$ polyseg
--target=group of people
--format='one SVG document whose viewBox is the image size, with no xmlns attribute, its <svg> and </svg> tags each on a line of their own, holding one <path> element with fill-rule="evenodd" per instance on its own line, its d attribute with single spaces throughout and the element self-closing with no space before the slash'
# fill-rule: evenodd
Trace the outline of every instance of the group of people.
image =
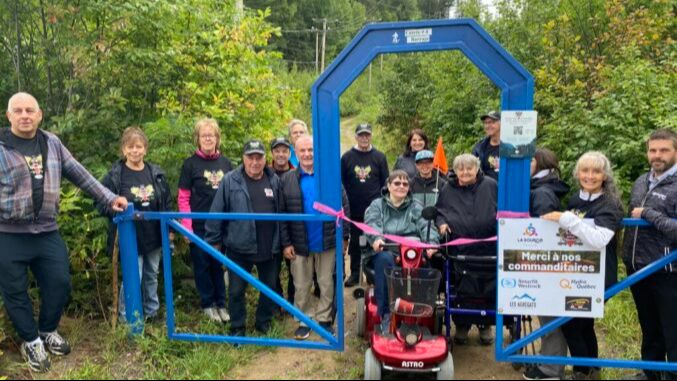
<svg viewBox="0 0 677 381">
<path fill-rule="evenodd" d="M 110 217 L 132 205 L 139 211 L 169 211 L 177 207 L 180 212 L 279 213 L 317 213 L 312 206 L 316 200 L 313 140 L 304 121 L 294 119 L 288 125 L 288 137 L 278 137 L 268 145 L 253 139 L 243 145 L 241 164 L 236 167 L 219 151 L 221 132 L 215 119 L 202 119 L 195 124 L 195 152 L 184 161 L 178 186 L 178 197 L 174 200 L 164 170 L 145 160 L 150 144 L 140 127 L 126 128 L 121 139 L 121 158 L 99 184 L 72 156 L 56 136 L 39 128 L 42 116 L 37 100 L 27 93 L 18 93 L 9 100 L 7 114 L 11 127 L 0 132 L 0 246 L 5 248 L 0 256 L 0 290 L 9 316 L 23 342 L 20 350 L 33 371 L 47 371 L 50 365 L 48 353 L 63 356 L 71 351 L 69 342 L 56 331 L 70 291 L 68 253 L 55 225 L 62 174 L 93 197 L 101 214 Z M 386 156 L 372 145 L 372 126 L 364 122 L 355 128 L 356 145 L 341 156 L 342 201 L 345 214 L 386 234 L 396 234 L 436 244 L 460 238 L 488 238 L 496 235 L 500 132 L 500 112 L 490 112 L 481 117 L 487 136 L 473 148 L 472 153 L 455 156 L 449 175 L 435 170 L 426 132 L 415 128 L 408 136 L 405 150 L 390 172 Z M 336 226 L 334 222 L 182 220 L 182 224 L 250 273 L 255 266 L 261 282 L 282 295 L 282 263 L 286 263 L 288 278 L 286 299 L 331 332 L 336 314 Z M 600 152 L 587 152 L 578 159 L 573 173 L 576 189 L 563 210 L 560 202 L 570 191 L 561 174 L 555 153 L 539 148 L 531 162 L 531 215 L 554 221 L 594 248 L 606 248 L 606 288 L 618 281 L 617 239 L 625 215 L 608 158 Z M 666 129 L 655 131 L 646 142 L 650 171 L 636 181 L 631 197 L 630 216 L 647 220 L 651 227 L 626 229 L 622 257 L 630 275 L 676 249 L 677 241 L 677 133 Z M 677 312 L 677 270 L 672 265 L 632 287 L 643 334 L 642 360 L 677 362 L 677 331 L 673 322 Z M 222 264 L 193 244 L 189 246 L 201 308 L 210 320 L 230 323 L 230 336 L 246 336 L 246 281 L 231 272 L 227 288 Z M 382 235 L 366 235 L 367 245 L 359 245 L 362 232 L 353 225 L 344 231 L 344 247 L 350 258 L 350 275 L 344 282 L 348 288 L 358 284 L 363 253 L 375 270 L 375 291 L 379 313 L 385 323 L 390 315 L 385 270 L 395 265 L 393 256 L 384 249 Z M 144 316 L 150 320 L 159 317 L 158 279 L 162 245 L 159 221 L 135 221 Z M 598 348 L 593 319 L 575 319 L 542 338 L 542 355 L 597 357 Z M 255 313 L 255 330 L 263 334 L 269 333 L 277 306 L 261 293 Z M 549 379 L 563 377 L 563 366 L 541 365 L 527 369 L 525 379 Z M 41 301 L 39 320 L 36 324 L 28 291 L 28 268 L 39 283 Z M 458 255 L 497 255 L 495 242 L 452 248 Z M 467 343 L 470 324 L 457 320 L 455 339 L 458 344 Z M 575 377 L 582 379 L 596 378 L 598 368 L 574 367 Z M 486 345 L 493 343 L 492 325 L 479 325 L 480 341 Z M 421 213 L 425 207 L 436 207 L 437 215 L 430 230 Z M 294 337 L 300 341 L 309 338 L 310 329 L 300 321 Z M 645 377 L 652 380 L 667 376 L 647 370 Z M 111 226 L 109 250 L 114 249 L 115 229 Z M 542 325 L 554 318 L 540 317 Z M 124 297 L 119 308 L 124 318 Z M 427 250 L 427 256 L 432 259 L 435 250 Z M 594 220 L 594 224 L 583 223 L 583 218 Z M 313 288 L 318 299 L 313 303 Z"/>
</svg>

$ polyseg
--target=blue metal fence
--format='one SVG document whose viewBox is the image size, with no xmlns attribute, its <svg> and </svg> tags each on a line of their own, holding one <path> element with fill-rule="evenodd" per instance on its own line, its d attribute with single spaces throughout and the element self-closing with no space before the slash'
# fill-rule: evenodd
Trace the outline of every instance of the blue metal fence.
<svg viewBox="0 0 677 381">
<path fill-rule="evenodd" d="M 278 221 L 335 221 L 331 217 L 320 215 L 298 214 L 259 214 L 136 212 L 131 204 L 129 209 L 115 219 L 119 229 L 121 261 L 123 272 L 127 320 L 130 324 L 132 333 L 139 334 L 143 331 L 143 309 L 141 305 L 141 293 L 137 258 L 138 254 L 134 224 L 134 220 L 156 220 L 160 222 L 162 234 L 163 258 L 167 316 L 166 320 L 169 339 L 186 341 L 274 346 L 311 349 L 344 351 L 344 323 L 342 283 L 343 276 L 342 235 L 342 227 L 337 228 L 336 242 L 337 272 L 336 286 L 337 310 L 337 337 L 333 335 L 286 300 L 199 237 L 182 226 L 177 220 L 185 218 L 200 220 L 255 220 Z M 318 342 L 265 338 L 239 337 L 176 332 L 171 253 L 169 238 L 170 228 L 182 235 L 221 263 L 230 271 L 240 277 L 313 330 L 327 342 Z"/>
</svg>

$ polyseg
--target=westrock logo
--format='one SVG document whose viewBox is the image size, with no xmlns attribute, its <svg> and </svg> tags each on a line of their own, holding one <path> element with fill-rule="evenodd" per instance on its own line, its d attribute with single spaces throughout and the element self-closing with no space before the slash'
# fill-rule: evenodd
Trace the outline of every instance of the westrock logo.
<svg viewBox="0 0 677 381">
<path fill-rule="evenodd" d="M 530 223 L 528 227 L 527 227 L 522 235 L 522 237 L 517 241 L 520 243 L 525 243 L 540 244 L 544 241 L 543 240 L 542 238 L 538 238 L 538 233 L 534 226 Z"/>
<path fill-rule="evenodd" d="M 576 236 L 569 231 L 563 228 L 559 228 L 557 235 L 560 239 L 557 245 L 563 246 L 565 245 L 569 247 L 578 246 L 583 246 L 583 242 Z"/>
<path fill-rule="evenodd" d="M 510 303 L 510 307 L 514 308 L 531 309 L 536 309 L 536 299 L 528 294 L 524 293 L 526 294 L 520 295 L 515 295 L 512 299 Z"/>
</svg>

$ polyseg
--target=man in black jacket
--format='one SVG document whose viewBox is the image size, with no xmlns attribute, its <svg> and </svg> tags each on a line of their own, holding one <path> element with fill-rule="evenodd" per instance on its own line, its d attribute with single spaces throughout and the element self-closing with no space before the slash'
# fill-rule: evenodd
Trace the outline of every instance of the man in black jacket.
<svg viewBox="0 0 677 381">
<path fill-rule="evenodd" d="M 372 201 L 381 196 L 381 191 L 384 186 L 389 175 L 387 160 L 385 155 L 371 145 L 372 137 L 372 127 L 367 123 L 361 123 L 356 127 L 355 134 L 357 145 L 341 156 L 341 173 L 343 185 L 347 193 L 354 221 L 363 222 L 365 211 Z M 351 274 L 345 283 L 346 288 L 355 286 L 359 280 L 361 253 L 359 238 L 363 233 L 351 224 L 349 253 Z"/>
<path fill-rule="evenodd" d="M 281 241 L 285 258 L 291 261 L 291 267 L 296 291 L 294 305 L 307 315 L 312 316 L 323 327 L 331 331 L 334 312 L 334 283 L 336 232 L 335 222 L 290 222 L 281 223 Z M 295 150 L 299 159 L 299 167 L 283 175 L 281 182 L 281 211 L 287 213 L 296 213 L 317 214 L 313 207 L 314 202 L 319 198 L 315 187 L 313 141 L 311 136 L 305 135 L 297 140 Z M 320 298 L 314 316 L 311 311 L 310 298 L 314 274 L 316 274 L 320 290 Z M 309 338 L 310 328 L 301 323 L 295 334 L 296 339 L 303 340 Z M 344 192 L 343 197 L 343 209 L 348 213 L 348 201 Z M 344 247 L 347 247 L 348 232 L 344 230 Z"/>
<path fill-rule="evenodd" d="M 651 135 L 647 143 L 647 154 L 651 167 L 651 171 L 641 176 L 634 184 L 629 209 L 633 218 L 642 218 L 651 223 L 650 227 L 637 227 L 626 230 L 624 246 L 624 259 L 629 275 L 673 252 L 677 247 L 677 204 L 677 132 L 665 129 L 656 131 Z M 677 269 L 677 263 L 672 263 L 665 267 L 664 271 L 654 274 L 631 287 L 643 335 L 642 350 L 642 360 L 677 362 Z M 652 380 L 661 379 L 660 372 L 645 371 L 646 378 Z M 677 373 L 665 374 L 662 379 L 677 379 Z"/>
<path fill-rule="evenodd" d="M 261 213 L 270 214 L 279 212 L 279 196 L 280 182 L 274 171 L 266 166 L 264 144 L 257 140 L 252 140 L 245 144 L 242 165 L 227 174 L 222 180 L 209 212 L 216 213 Z M 280 254 L 280 238 L 279 223 L 274 221 L 233 221 L 210 220 L 206 222 L 205 240 L 219 250 L 223 249 L 228 258 L 250 273 L 256 265 L 260 282 L 275 290 L 276 270 L 275 256 Z M 248 283 L 231 271 L 229 290 L 229 309 L 231 317 L 230 336 L 245 336 L 246 316 L 246 307 L 245 292 Z M 272 317 L 276 305 L 261 292 L 256 314 L 255 329 L 264 335 L 270 330 Z"/>
</svg>

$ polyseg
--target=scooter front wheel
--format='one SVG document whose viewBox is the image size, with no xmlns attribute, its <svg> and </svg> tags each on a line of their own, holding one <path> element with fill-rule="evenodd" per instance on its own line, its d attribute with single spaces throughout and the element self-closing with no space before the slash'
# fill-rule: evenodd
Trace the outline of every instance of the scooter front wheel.
<svg viewBox="0 0 677 381">
<path fill-rule="evenodd" d="M 371 347 L 365 351 L 365 363 L 364 380 L 381 380 L 382 372 L 382 366 L 380 362 L 373 353 Z"/>
<path fill-rule="evenodd" d="M 357 299 L 356 304 L 356 312 L 355 327 L 355 331 L 358 337 L 364 337 L 366 329 L 366 297 L 362 297 Z"/>
<path fill-rule="evenodd" d="M 450 352 L 447 357 L 440 365 L 440 371 L 436 375 L 436 380 L 453 380 L 455 373 L 454 366 L 453 357 Z"/>
</svg>

